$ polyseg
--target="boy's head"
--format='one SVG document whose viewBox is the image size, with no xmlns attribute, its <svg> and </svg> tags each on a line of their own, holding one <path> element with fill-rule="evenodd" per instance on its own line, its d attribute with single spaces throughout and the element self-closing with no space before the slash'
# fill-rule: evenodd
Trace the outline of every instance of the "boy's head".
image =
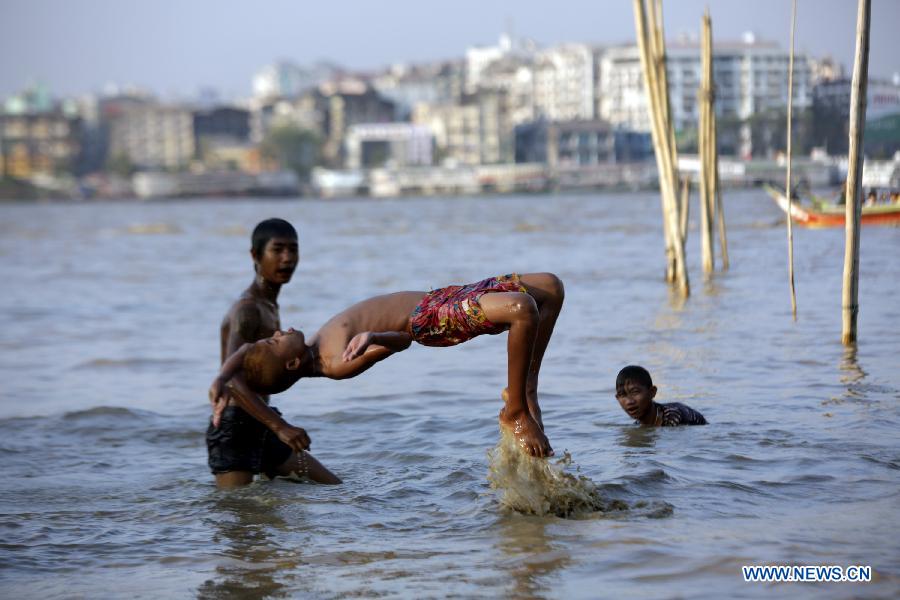
<svg viewBox="0 0 900 600">
<path fill-rule="evenodd" d="M 255 228 L 251 237 L 251 255 L 254 261 L 254 267 L 257 273 L 266 280 L 275 283 L 284 284 L 289 282 L 299 260 L 298 236 L 296 231 L 290 223 L 282 219 L 272 218 L 260 222 Z"/>
<path fill-rule="evenodd" d="M 653 384 L 650 374 L 645 368 L 635 365 L 630 365 L 623 368 L 617 376 L 615 387 L 616 398 L 623 410 L 633 418 L 640 419 L 650 407 L 658 389 Z"/>
<path fill-rule="evenodd" d="M 255 391 L 264 394 L 277 394 L 287 389 L 301 377 L 300 365 L 308 352 L 303 333 L 289 328 L 286 332 L 276 331 L 272 337 L 260 340 L 254 343 L 243 357 L 243 376 L 248 386 Z"/>
</svg>

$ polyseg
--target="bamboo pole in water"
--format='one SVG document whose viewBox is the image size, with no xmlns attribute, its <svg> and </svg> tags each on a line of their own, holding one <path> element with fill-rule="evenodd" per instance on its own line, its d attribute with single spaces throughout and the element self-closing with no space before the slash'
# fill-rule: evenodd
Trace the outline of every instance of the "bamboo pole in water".
<svg viewBox="0 0 900 600">
<path fill-rule="evenodd" d="M 787 218 L 788 253 L 789 267 L 789 281 L 792 315 L 793 321 L 797 320 L 797 309 L 795 287 L 793 252 L 793 238 L 791 208 L 793 196 L 791 186 L 792 164 L 792 108 L 793 86 L 794 42 L 796 15 L 796 0 L 792 0 L 792 7 L 788 83 L 787 122 L 786 161 L 786 195 L 788 207 Z"/>
<path fill-rule="evenodd" d="M 690 193 L 691 181 L 689 176 L 682 177 L 682 182 L 680 206 L 680 230 L 682 239 L 686 242 L 687 238 L 690 201 Z"/>
<path fill-rule="evenodd" d="M 678 202 L 676 194 L 678 179 L 674 148 L 674 136 L 671 120 L 666 113 L 668 100 L 668 89 L 664 86 L 665 68 L 662 27 L 661 0 L 650 0 L 650 10 L 649 18 L 643 0 L 634 0 L 636 35 L 638 43 L 651 122 L 651 131 L 659 175 L 667 261 L 667 281 L 676 282 L 679 290 L 685 298 L 690 292 L 684 256 L 684 244 L 680 229 Z"/>
<path fill-rule="evenodd" d="M 860 221 L 861 215 L 861 181 L 863 161 L 862 156 L 867 94 L 869 39 L 871 8 L 870 0 L 859 0 L 856 33 L 856 45 L 851 94 L 848 165 L 845 195 L 846 208 L 845 229 L 845 255 L 843 275 L 842 310 L 842 343 L 849 346 L 856 343 L 857 338 Z"/>
<path fill-rule="evenodd" d="M 710 32 L 710 19 L 707 11 L 702 20 L 701 65 L 701 85 L 698 91 L 698 98 L 700 106 L 700 117 L 698 125 L 698 134 L 700 166 L 700 219 L 702 264 L 704 273 L 709 274 L 714 271 L 714 249 L 712 240 L 714 201 L 714 179 L 712 170 L 714 166 L 711 118 L 712 106 L 712 73 Z"/>
<path fill-rule="evenodd" d="M 716 149 L 714 156 L 714 175 L 716 203 L 716 214 L 720 246 L 722 257 L 722 270 L 729 270 L 729 261 L 726 230 L 719 172 L 719 168 L 717 138 L 717 121 L 715 111 L 712 112 L 712 137 L 714 141 Z"/>
<path fill-rule="evenodd" d="M 640 0 L 640 18 L 637 7 L 635 11 L 636 24 L 640 20 L 637 34 L 644 76 L 645 88 L 648 100 L 648 109 L 651 119 L 651 132 L 654 142 L 655 155 L 657 162 L 664 235 L 666 256 L 666 281 L 671 282 L 676 281 L 675 254 L 676 234 L 671 230 L 668 215 L 669 194 L 667 190 L 668 180 L 664 175 L 667 171 L 668 150 L 662 150 L 663 143 L 658 136 L 658 132 L 665 128 L 663 114 L 655 108 L 664 102 L 659 93 L 660 88 L 657 82 L 659 75 L 655 59 L 656 31 L 653 21 L 655 12 L 645 15 L 643 0 Z"/>
<path fill-rule="evenodd" d="M 669 196 L 665 217 L 669 222 L 670 230 L 674 232 L 672 237 L 674 248 L 674 277 L 668 279 L 676 282 L 684 296 L 690 295 L 684 254 L 685 239 L 681 232 L 677 193 L 680 176 L 677 168 L 678 160 L 668 83 L 667 62 L 663 22 L 662 0 L 649 0 L 649 19 L 648 24 L 650 28 L 651 56 L 655 57 L 651 64 L 655 66 L 657 75 L 656 80 L 657 95 L 661 104 L 662 125 L 668 142 L 668 160 Z"/>
<path fill-rule="evenodd" d="M 717 126 L 715 82 L 713 64 L 713 36 L 711 19 L 707 8 L 706 14 L 708 25 L 708 41 L 707 39 L 709 58 L 708 70 L 709 76 L 709 91 L 710 97 L 708 121 L 712 161 L 711 168 L 712 175 L 710 181 L 711 189 L 710 198 L 711 214 L 715 215 L 718 227 L 718 234 L 721 253 L 721 270 L 729 270 L 729 261 L 727 249 L 727 239 L 719 171 L 718 134 Z"/>
</svg>

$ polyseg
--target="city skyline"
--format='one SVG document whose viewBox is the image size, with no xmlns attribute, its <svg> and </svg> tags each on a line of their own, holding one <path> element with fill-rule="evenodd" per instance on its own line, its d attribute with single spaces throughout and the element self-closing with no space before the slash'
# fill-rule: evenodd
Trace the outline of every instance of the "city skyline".
<svg viewBox="0 0 900 600">
<path fill-rule="evenodd" d="M 508 8 L 465 1 L 455 3 L 453 12 L 404 0 L 391 3 L 388 11 L 374 4 L 350 2 L 308 7 L 282 1 L 270 2 L 261 7 L 200 1 L 178 5 L 169 0 L 147 5 L 124 5 L 107 1 L 66 3 L 40 0 L 6 3 L 0 31 L 0 96 L 7 96 L 39 81 L 57 95 L 74 95 L 100 91 L 109 83 L 140 86 L 156 93 L 171 96 L 193 95 L 205 87 L 217 90 L 225 99 L 250 96 L 252 75 L 263 65 L 282 59 L 308 64 L 325 59 L 352 71 L 372 71 L 400 63 L 418 63 L 462 57 L 468 47 L 494 44 L 502 32 L 532 39 L 545 46 L 571 41 L 607 45 L 634 43 L 634 27 L 631 3 L 569 1 L 557 5 L 549 15 L 538 2 L 518 2 L 514 15 Z M 759 38 L 787 48 L 790 23 L 790 1 L 766 0 L 750 6 L 728 2 L 687 0 L 664 6 L 668 38 L 698 33 L 703 8 L 709 3 L 717 41 L 738 39 L 744 31 L 753 31 Z M 816 57 L 830 56 L 849 69 L 853 59 L 856 3 L 839 0 L 798 1 L 797 52 Z M 900 70 L 900 49 L 892 30 L 900 19 L 900 2 L 874 0 L 869 77 L 888 78 Z M 373 42 L 375 47 L 364 47 L 358 40 Z"/>
</svg>

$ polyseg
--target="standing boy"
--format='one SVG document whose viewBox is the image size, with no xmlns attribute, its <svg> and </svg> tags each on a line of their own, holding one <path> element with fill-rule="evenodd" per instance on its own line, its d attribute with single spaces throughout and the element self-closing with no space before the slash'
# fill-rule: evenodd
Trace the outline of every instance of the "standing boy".
<svg viewBox="0 0 900 600">
<path fill-rule="evenodd" d="M 268 476 L 298 474 L 323 483 L 340 483 L 339 479 L 306 452 L 310 442 L 305 430 L 287 424 L 276 409 L 268 407 L 268 396 L 244 398 L 237 395 L 230 395 L 219 400 L 206 435 L 210 467 L 219 487 L 231 487 L 249 484 L 257 473 L 264 473 Z M 290 281 L 299 259 L 298 239 L 295 228 L 285 220 L 274 218 L 260 222 L 252 233 L 250 254 L 253 260 L 255 272 L 254 280 L 231 307 L 222 322 L 220 330 L 221 358 L 222 363 L 242 345 L 269 337 L 281 327 L 277 299 L 281 286 Z M 277 421 L 280 426 L 277 437 L 265 421 Z"/>
</svg>

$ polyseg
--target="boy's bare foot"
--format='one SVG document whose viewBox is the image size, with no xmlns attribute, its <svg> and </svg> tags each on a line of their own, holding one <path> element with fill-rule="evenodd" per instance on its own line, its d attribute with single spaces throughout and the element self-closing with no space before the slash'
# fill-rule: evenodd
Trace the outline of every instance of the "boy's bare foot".
<svg viewBox="0 0 900 600">
<path fill-rule="evenodd" d="M 538 424 L 529 414 L 520 414 L 517 418 L 507 417 L 506 412 L 506 407 L 500 410 L 499 419 L 500 426 L 511 431 L 525 452 L 532 456 L 539 457 L 548 457 L 554 454 L 547 438 Z"/>
<path fill-rule="evenodd" d="M 540 407 L 537 401 L 536 394 L 526 394 L 526 400 L 531 417 L 539 426 L 542 432 L 544 430 L 544 425 L 542 421 L 542 416 Z M 501 395 L 501 399 L 507 404 L 509 400 L 509 396 L 508 387 L 502 390 Z"/>
</svg>

